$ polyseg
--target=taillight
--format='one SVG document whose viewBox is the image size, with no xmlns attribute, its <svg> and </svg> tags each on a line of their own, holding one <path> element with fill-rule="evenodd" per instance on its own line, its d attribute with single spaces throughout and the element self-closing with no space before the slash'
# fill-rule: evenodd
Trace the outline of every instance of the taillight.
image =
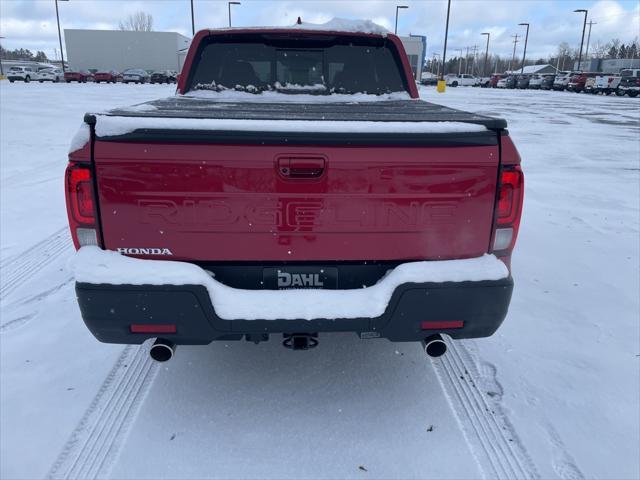
<svg viewBox="0 0 640 480">
<path fill-rule="evenodd" d="M 71 211 L 77 223 L 91 225 L 95 224 L 95 214 L 91 173 L 90 169 L 86 167 L 74 164 L 70 164 L 67 170 L 67 191 L 70 202 Z"/>
<path fill-rule="evenodd" d="M 493 252 L 498 252 L 512 249 L 515 243 L 518 231 L 523 200 L 524 186 L 524 177 L 522 171 L 519 166 L 509 166 L 504 168 L 501 174 L 498 195 L 496 211 L 496 227 L 494 232 L 493 247 Z"/>
<path fill-rule="evenodd" d="M 98 245 L 97 220 L 93 181 L 91 169 L 87 165 L 70 162 L 66 171 L 66 193 L 67 207 L 70 227 L 74 243 L 77 248 L 87 245 Z"/>
</svg>

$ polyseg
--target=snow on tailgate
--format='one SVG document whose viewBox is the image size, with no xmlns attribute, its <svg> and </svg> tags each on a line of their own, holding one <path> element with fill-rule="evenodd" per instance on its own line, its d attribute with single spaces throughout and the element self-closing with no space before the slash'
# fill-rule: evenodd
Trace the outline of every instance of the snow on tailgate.
<svg viewBox="0 0 640 480">
<path fill-rule="evenodd" d="M 73 265 L 75 280 L 81 283 L 127 285 L 201 285 L 207 288 L 217 315 L 224 320 L 242 319 L 251 320 L 301 319 L 310 320 L 320 318 L 374 318 L 384 314 L 395 288 L 405 283 L 446 282 L 497 280 L 505 278 L 510 274 L 505 265 L 493 255 L 461 260 L 428 261 L 404 263 L 391 270 L 375 286 L 355 290 L 246 290 L 231 288 L 217 281 L 197 265 L 174 261 L 134 259 L 112 251 L 105 251 L 95 247 L 83 247 L 77 252 Z"/>
<path fill-rule="evenodd" d="M 96 120 L 96 133 L 98 137 L 108 137 L 124 135 L 140 129 L 226 131 L 293 132 L 344 133 L 460 133 L 488 131 L 485 126 L 460 122 L 385 122 L 363 121 L 331 121 L 281 120 L 254 120 L 220 119 L 167 118 L 149 117 L 122 117 L 97 115 Z"/>
</svg>

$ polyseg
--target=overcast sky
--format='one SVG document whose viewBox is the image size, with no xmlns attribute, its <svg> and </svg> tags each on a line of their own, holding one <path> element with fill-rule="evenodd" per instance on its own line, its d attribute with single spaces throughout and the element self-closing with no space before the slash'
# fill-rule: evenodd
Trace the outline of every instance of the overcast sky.
<svg viewBox="0 0 640 480">
<path fill-rule="evenodd" d="M 640 36 L 640 2 L 636 0 L 544 0 L 540 1 L 516 0 L 452 0 L 449 39 L 450 55 L 455 55 L 457 49 L 475 45 L 484 50 L 485 40 L 480 34 L 485 31 L 491 32 L 490 52 L 510 55 L 513 47 L 511 34 L 524 34 L 526 28 L 516 25 L 522 22 L 531 23 L 527 58 L 543 57 L 555 52 L 559 43 L 565 41 L 575 48 L 579 47 L 582 30 L 583 15 L 572 11 L 578 8 L 589 9 L 589 19 L 594 21 L 591 38 L 592 45 L 599 41 L 605 43 L 613 38 L 618 38 L 625 44 Z M 446 0 L 396 1 L 349 0 L 301 1 L 241 0 L 243 4 L 232 7 L 233 26 L 277 25 L 282 26 L 293 24 L 299 15 L 306 22 L 324 22 L 334 17 L 371 19 L 393 31 L 396 5 L 408 5 L 409 9 L 400 11 L 398 33 L 402 35 L 418 34 L 427 36 L 427 56 L 442 51 L 446 13 Z M 131 13 L 140 10 L 153 14 L 155 31 L 176 31 L 191 37 L 190 0 L 70 0 L 59 2 L 61 28 L 113 29 Z M 57 45 L 57 33 L 54 0 L 0 0 L 0 34 L 3 47 L 10 49 L 25 48 L 44 51 L 52 59 Z M 226 27 L 228 22 L 226 1 L 194 0 L 196 29 Z M 522 51 L 523 43 L 518 43 L 518 52 Z"/>
</svg>

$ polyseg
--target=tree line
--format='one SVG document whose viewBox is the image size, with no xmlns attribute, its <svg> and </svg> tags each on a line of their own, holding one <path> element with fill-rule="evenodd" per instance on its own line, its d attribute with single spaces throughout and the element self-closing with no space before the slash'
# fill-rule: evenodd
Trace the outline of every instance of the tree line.
<svg viewBox="0 0 640 480">
<path fill-rule="evenodd" d="M 522 56 L 516 55 L 514 59 L 512 55 L 502 56 L 495 54 L 488 54 L 486 72 L 484 71 L 485 53 L 478 50 L 473 54 L 458 56 L 453 56 L 446 61 L 446 73 L 458 74 L 458 72 L 479 75 L 485 75 L 519 69 L 522 65 Z M 584 61 L 589 58 L 608 59 L 632 59 L 640 57 L 640 45 L 637 39 L 628 44 L 624 44 L 617 38 L 605 43 L 597 42 L 589 46 L 589 52 L 584 45 L 582 59 Z M 567 42 L 563 42 L 558 45 L 556 52 L 544 58 L 525 58 L 525 65 L 539 65 L 550 64 L 562 70 L 572 70 L 579 57 L 579 47 L 572 49 Z M 436 58 L 428 58 L 425 64 L 424 70 L 435 74 L 439 72 L 443 64 Z"/>
<path fill-rule="evenodd" d="M 12 50 L 7 50 L 0 46 L 0 59 L 5 60 L 17 60 L 26 61 L 45 62 L 43 63 L 50 62 L 46 55 L 44 51 L 38 51 L 34 53 L 28 49 L 23 49 L 23 48 Z"/>
</svg>

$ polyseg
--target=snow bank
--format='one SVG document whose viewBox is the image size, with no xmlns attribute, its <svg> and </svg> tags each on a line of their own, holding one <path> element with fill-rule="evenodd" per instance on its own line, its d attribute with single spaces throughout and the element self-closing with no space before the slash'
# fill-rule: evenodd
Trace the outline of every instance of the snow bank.
<svg viewBox="0 0 640 480">
<path fill-rule="evenodd" d="M 73 137 L 69 149 L 69 153 L 76 151 L 84 147 L 84 145 L 90 141 L 90 130 L 88 125 L 83 122 Z"/>
<path fill-rule="evenodd" d="M 493 255 L 463 260 L 429 261 L 405 263 L 393 269 L 375 285 L 368 288 L 349 290 L 246 290 L 231 288 L 215 280 L 201 268 L 190 263 L 159 260 L 144 260 L 125 257 L 116 252 L 102 250 L 97 247 L 83 247 L 77 252 L 73 267 L 76 281 L 97 284 L 168 285 L 201 285 L 207 288 L 217 315 L 226 320 L 241 319 L 256 320 L 334 318 L 374 318 L 383 314 L 395 289 L 403 283 L 498 280 L 507 277 L 509 273 L 505 265 Z"/>
<path fill-rule="evenodd" d="M 407 92 L 403 91 L 393 92 L 386 94 L 379 95 L 362 93 L 348 94 L 338 94 L 334 93 L 327 95 L 299 94 L 289 94 L 276 91 L 266 91 L 259 93 L 254 93 L 232 90 L 224 90 L 220 91 L 208 90 L 192 90 L 183 95 L 178 95 L 178 97 L 187 99 L 191 98 L 215 100 L 221 102 L 266 103 L 355 103 L 381 102 L 392 101 L 409 100 L 420 101 L 411 97 Z"/>
<path fill-rule="evenodd" d="M 255 120 L 233 119 L 202 119 L 180 118 L 139 117 L 97 116 L 96 133 L 98 137 L 106 137 L 122 135 L 141 129 L 199 130 L 204 131 L 245 131 L 278 132 L 362 133 L 438 133 L 479 132 L 486 131 L 486 126 L 456 122 L 387 122 L 365 121 L 318 121 L 296 120 Z"/>
</svg>

